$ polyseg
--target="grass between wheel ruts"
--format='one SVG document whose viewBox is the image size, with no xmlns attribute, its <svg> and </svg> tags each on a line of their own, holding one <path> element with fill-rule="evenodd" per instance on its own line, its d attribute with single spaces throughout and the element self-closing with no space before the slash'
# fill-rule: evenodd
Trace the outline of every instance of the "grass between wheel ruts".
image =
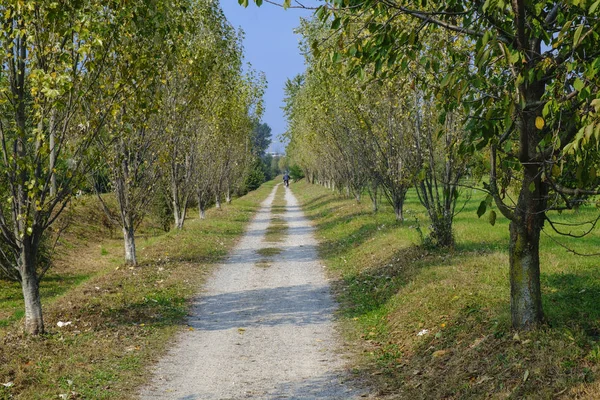
<svg viewBox="0 0 600 400">
<path fill-rule="evenodd" d="M 340 319 L 348 340 L 356 350 L 354 373 L 370 380 L 378 395 L 401 399 L 554 398 L 600 398 L 600 331 L 600 271 L 597 258 L 573 256 L 543 234 L 541 249 L 541 279 L 547 324 L 531 332 L 515 332 L 510 327 L 508 264 L 508 221 L 500 216 L 492 227 L 485 217 L 477 219 L 476 210 L 484 195 L 476 192 L 455 221 L 456 248 L 452 251 L 428 250 L 420 246 L 420 232 L 427 233 L 427 217 L 414 192 L 410 191 L 405 206 L 406 222 L 396 223 L 393 211 L 385 205 L 375 214 L 368 200 L 359 205 L 353 200 L 343 198 L 322 187 L 301 181 L 293 185 L 292 189 L 317 229 L 320 255 L 335 281 L 335 290 L 341 305 Z M 566 242 L 579 251 L 594 253 L 600 244 L 600 236 L 597 231 L 584 239 Z M 563 220 L 591 220 L 599 213 L 593 206 L 551 217 Z M 549 233 L 553 239 L 565 242 L 566 238 Z"/>
<path fill-rule="evenodd" d="M 276 190 L 275 196 L 271 208 L 271 215 L 272 215 L 269 226 L 267 227 L 264 240 L 271 243 L 282 242 L 285 238 L 287 234 L 288 226 L 287 222 L 282 217 L 283 214 L 286 208 L 285 192 L 286 188 L 282 185 L 279 185 Z"/>
<path fill-rule="evenodd" d="M 96 198 L 87 198 L 73 206 L 72 226 L 59 245 L 54 269 L 41 284 L 42 299 L 47 333 L 39 338 L 22 335 L 23 306 L 19 284 L 0 280 L 0 399 L 47 399 L 51 398 L 112 399 L 126 399 L 135 398 L 137 388 L 149 378 L 148 368 L 171 344 L 175 333 L 183 329 L 191 300 L 208 274 L 228 252 L 242 233 L 251 216 L 275 184 L 270 181 L 256 191 L 234 201 L 220 211 L 213 209 L 207 211 L 207 220 L 187 219 L 184 230 L 160 234 L 152 224 L 146 224 L 137 239 L 139 267 L 123 267 L 122 239 L 113 237 L 110 226 L 105 225 Z"/>
</svg>

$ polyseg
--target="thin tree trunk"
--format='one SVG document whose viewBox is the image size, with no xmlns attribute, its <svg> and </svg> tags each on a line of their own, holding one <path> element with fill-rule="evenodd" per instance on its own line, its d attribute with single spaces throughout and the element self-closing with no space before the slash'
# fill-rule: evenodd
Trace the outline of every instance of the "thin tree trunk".
<svg viewBox="0 0 600 400">
<path fill-rule="evenodd" d="M 30 334 L 37 335 L 44 333 L 44 325 L 43 321 L 41 300 L 39 290 L 39 283 L 35 267 L 35 254 L 28 254 L 27 246 L 21 250 L 20 266 L 22 291 L 23 293 L 25 309 L 25 331 Z"/>
<path fill-rule="evenodd" d="M 231 204 L 231 192 L 229 187 L 228 185 L 226 192 L 226 202 L 227 204 Z"/>
<path fill-rule="evenodd" d="M 53 109 L 51 113 L 49 128 L 50 131 L 49 136 L 49 146 L 50 150 L 49 161 L 51 177 L 50 188 L 50 196 L 53 197 L 56 195 L 57 186 L 56 188 L 56 174 L 54 173 L 54 169 L 56 165 L 56 158 L 55 139 L 56 109 Z"/>
<path fill-rule="evenodd" d="M 124 225 L 123 230 L 124 239 L 125 257 L 125 263 L 129 265 L 133 265 L 133 266 L 137 265 L 136 251 L 135 242 L 134 230 L 132 226 L 125 227 Z"/>
<path fill-rule="evenodd" d="M 220 196 L 218 193 L 216 196 L 216 201 L 215 205 L 216 209 L 221 209 L 221 201 Z"/>
</svg>

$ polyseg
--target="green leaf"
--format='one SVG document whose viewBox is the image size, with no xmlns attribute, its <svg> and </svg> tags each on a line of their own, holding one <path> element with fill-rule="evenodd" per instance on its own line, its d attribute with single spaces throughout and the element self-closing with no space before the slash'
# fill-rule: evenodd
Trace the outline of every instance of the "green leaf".
<svg viewBox="0 0 600 400">
<path fill-rule="evenodd" d="M 338 17 L 334 19 L 331 25 L 331 29 L 335 30 L 339 28 L 341 24 L 341 19 Z"/>
<path fill-rule="evenodd" d="M 494 226 L 496 221 L 497 215 L 495 211 L 493 210 L 491 210 L 489 214 L 488 220 L 491 225 Z"/>
<path fill-rule="evenodd" d="M 262 5 L 263 1 L 264 0 L 255 0 L 255 4 L 259 7 Z"/>
<path fill-rule="evenodd" d="M 531 193 L 535 192 L 535 182 L 531 182 L 528 188 L 530 192 L 533 192 Z"/>
<path fill-rule="evenodd" d="M 573 46 L 574 48 L 578 46 L 579 45 L 579 41 L 583 30 L 584 26 L 582 23 L 577 29 L 575 32 L 573 42 Z"/>
<path fill-rule="evenodd" d="M 288 9 L 291 5 L 291 0 L 284 0 L 283 4 L 283 8 L 286 9 Z"/>
<path fill-rule="evenodd" d="M 487 207 L 487 203 L 484 199 L 480 204 L 477 210 L 478 219 L 479 218 L 485 214 Z"/>
<path fill-rule="evenodd" d="M 590 15 L 593 14 L 600 5 L 600 0 L 597 0 L 596 2 L 591 5 L 589 9 L 589 13 Z"/>
<path fill-rule="evenodd" d="M 584 87 L 585 85 L 583 81 L 580 78 L 576 78 L 576 79 L 573 85 L 574 87 L 577 91 L 581 91 Z"/>
</svg>

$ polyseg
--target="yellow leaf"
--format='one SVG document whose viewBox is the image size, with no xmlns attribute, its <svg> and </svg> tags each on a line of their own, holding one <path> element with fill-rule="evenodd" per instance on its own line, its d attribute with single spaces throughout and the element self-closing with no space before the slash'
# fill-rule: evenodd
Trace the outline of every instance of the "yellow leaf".
<svg viewBox="0 0 600 400">
<path fill-rule="evenodd" d="M 536 128 L 540 130 L 544 127 L 545 123 L 544 119 L 542 117 L 538 116 L 537 118 L 536 116 L 535 124 Z"/>
</svg>

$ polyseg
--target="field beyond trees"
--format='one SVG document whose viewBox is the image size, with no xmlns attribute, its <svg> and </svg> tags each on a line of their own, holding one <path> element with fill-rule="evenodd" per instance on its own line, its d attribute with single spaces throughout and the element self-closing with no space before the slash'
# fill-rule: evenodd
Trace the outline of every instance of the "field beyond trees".
<svg viewBox="0 0 600 400">
<path fill-rule="evenodd" d="M 341 304 L 340 317 L 350 342 L 356 343 L 355 374 L 369 379 L 381 395 L 389 394 L 393 398 L 414 399 L 451 398 L 457 399 L 480 398 L 598 398 L 600 391 L 597 375 L 600 361 L 600 274 L 597 257 L 579 257 L 569 253 L 547 236 L 542 235 L 541 254 L 541 277 L 546 324 L 527 332 L 517 332 L 511 328 L 508 268 L 508 221 L 500 216 L 493 227 L 485 216 L 478 219 L 476 211 L 484 195 L 475 193 L 455 222 L 456 245 L 454 250 L 435 250 L 420 246 L 422 236 L 428 234 L 427 217 L 413 190 L 408 192 L 405 207 L 405 223 L 397 222 L 393 210 L 388 205 L 373 214 L 370 202 L 357 203 L 321 186 L 309 184 L 304 180 L 291 186 L 317 228 L 321 257 L 336 280 L 336 291 Z M 578 250 L 599 248 L 600 236 L 596 233 L 568 244 L 577 246 Z M 592 207 L 569 212 L 559 218 L 583 220 L 598 212 Z"/>
<path fill-rule="evenodd" d="M 187 328 L 185 324 L 190 299 L 195 295 L 207 275 L 228 252 L 239 236 L 258 205 L 273 188 L 272 182 L 220 209 L 207 210 L 206 219 L 191 218 L 186 221 L 186 229 L 160 233 L 161 225 L 149 219 L 140 229 L 139 262 L 137 267 L 123 266 L 122 238 L 102 223 L 104 214 L 97 199 L 85 196 L 75 201 L 73 207 L 65 213 L 73 220 L 59 245 L 61 257 L 55 260 L 55 267 L 41 283 L 41 291 L 48 329 L 46 334 L 37 337 L 24 334 L 22 328 L 23 302 L 19 283 L 0 280 L 0 399 L 47 399 L 51 398 L 76 399 L 127 399 L 135 397 L 135 388 L 148 378 L 147 367 L 168 348 L 175 333 Z"/>
</svg>

